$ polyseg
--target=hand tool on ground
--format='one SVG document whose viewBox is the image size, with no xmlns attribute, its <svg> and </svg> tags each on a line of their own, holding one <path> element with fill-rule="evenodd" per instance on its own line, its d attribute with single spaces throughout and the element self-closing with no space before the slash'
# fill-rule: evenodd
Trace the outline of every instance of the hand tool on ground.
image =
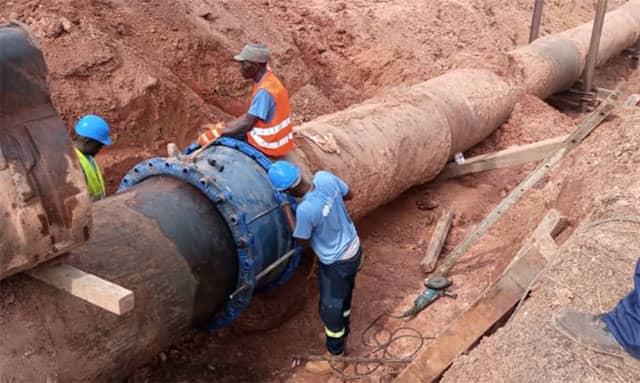
<svg viewBox="0 0 640 383">
<path fill-rule="evenodd" d="M 438 276 L 425 279 L 424 283 L 427 289 L 421 293 L 416 299 L 413 306 L 402 313 L 400 317 L 405 317 L 414 316 L 438 299 L 443 296 L 453 298 L 457 298 L 457 294 L 446 290 L 452 285 L 452 281 L 442 276 Z"/>
</svg>

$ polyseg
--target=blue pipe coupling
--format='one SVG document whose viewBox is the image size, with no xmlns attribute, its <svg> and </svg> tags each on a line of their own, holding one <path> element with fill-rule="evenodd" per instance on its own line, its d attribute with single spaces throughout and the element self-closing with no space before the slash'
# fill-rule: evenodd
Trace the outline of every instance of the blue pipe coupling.
<svg viewBox="0 0 640 383">
<path fill-rule="evenodd" d="M 195 187 L 204 194 L 223 218 L 234 241 L 238 262 L 238 275 L 235 288 L 246 286 L 244 290 L 219 309 L 206 327 L 212 329 L 226 326 L 239 317 L 252 301 L 255 289 L 265 289 L 282 284 L 291 276 L 299 264 L 300 250 L 288 261 L 258 282 L 255 277 L 269 265 L 295 247 L 287 222 L 280 204 L 287 199 L 295 209 L 295 199 L 273 189 L 266 174 L 271 163 L 269 159 L 256 149 L 244 142 L 231 138 L 221 138 L 212 145 L 196 155 L 182 155 L 166 158 L 154 158 L 141 162 L 128 172 L 121 182 L 118 192 L 127 190 L 151 177 L 162 176 L 176 178 Z M 202 209 L 210 209 L 208 205 Z"/>
</svg>

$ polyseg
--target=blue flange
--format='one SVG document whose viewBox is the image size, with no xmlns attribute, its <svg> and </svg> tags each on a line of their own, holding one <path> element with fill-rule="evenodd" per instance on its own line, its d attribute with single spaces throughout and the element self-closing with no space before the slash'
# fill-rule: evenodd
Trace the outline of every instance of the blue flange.
<svg viewBox="0 0 640 383">
<path fill-rule="evenodd" d="M 227 303 L 206 327 L 212 329 L 226 326 L 239 317 L 251 302 L 256 285 L 256 275 L 267 266 L 262 249 L 256 253 L 257 245 L 249 227 L 252 222 L 247 222 L 246 211 L 247 196 L 236 195 L 242 202 L 234 201 L 234 197 L 220 173 L 216 175 L 209 169 L 200 168 L 194 163 L 171 158 L 154 158 L 141 162 L 129 171 L 120 184 L 118 192 L 124 191 L 150 177 L 157 176 L 170 176 L 181 180 L 192 185 L 202 192 L 213 203 L 226 222 L 234 239 L 238 255 L 238 278 L 236 287 L 246 286 L 244 290 Z M 241 141 L 230 138 L 221 138 L 215 142 L 214 146 L 203 151 L 197 158 L 206 158 L 215 153 L 215 146 L 221 146 L 229 148 L 248 156 L 266 172 L 272 163 L 260 151 Z M 281 285 L 289 279 L 299 264 L 300 250 L 298 247 L 295 254 L 289 261 L 284 271 L 273 281 L 260 289 L 264 289 Z M 287 199 L 295 210 L 295 200 L 284 193 L 278 192 L 270 188 L 278 206 Z M 287 248 L 291 249 L 295 245 L 289 232 Z M 275 260 L 283 254 L 271 254 L 268 258 Z M 230 164 L 238 166 L 239 161 Z"/>
<path fill-rule="evenodd" d="M 215 141 L 213 145 L 220 145 L 236 149 L 254 159 L 267 173 L 272 163 L 264 154 L 252 146 L 242 141 L 235 139 L 226 137 L 222 137 Z M 272 288 L 280 286 L 287 282 L 298 268 L 302 249 L 292 238 L 292 246 L 295 246 L 296 251 L 289 261 L 285 270 L 279 276 L 276 280 L 260 288 L 259 291 L 266 291 Z M 273 189 L 274 195 L 279 204 L 288 200 L 294 212 L 297 205 L 295 198 L 285 193 L 277 191 Z"/>
</svg>

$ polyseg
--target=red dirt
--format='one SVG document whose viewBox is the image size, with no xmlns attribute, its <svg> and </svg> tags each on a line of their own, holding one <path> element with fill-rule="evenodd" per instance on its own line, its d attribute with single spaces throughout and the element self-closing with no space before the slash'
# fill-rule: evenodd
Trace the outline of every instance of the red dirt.
<svg viewBox="0 0 640 383">
<path fill-rule="evenodd" d="M 256 0 L 184 1 L 33 0 L 29 1 L 0 1 L 0 19 L 18 18 L 31 25 L 38 36 L 51 72 L 51 84 L 56 105 L 69 126 L 83 113 L 103 114 L 113 127 L 116 144 L 97 157 L 105 170 L 110 193 L 115 190 L 124 172 L 139 160 L 162 153 L 167 142 L 173 141 L 182 147 L 195 137 L 200 123 L 243 113 L 250 84 L 241 81 L 231 57 L 246 41 L 263 41 L 272 47 L 274 55 L 272 66 L 289 87 L 296 121 L 304 121 L 346 107 L 390 86 L 420 82 L 490 53 L 506 51 L 527 42 L 532 1 L 467 0 L 405 1 Z M 358 222 L 367 258 L 357 280 L 351 353 L 362 356 L 367 350 L 359 341 L 360 333 L 383 311 L 406 308 L 420 290 L 423 274 L 417 266 L 436 218 L 444 207 L 453 207 L 457 214 L 444 251 L 452 249 L 535 165 L 531 164 L 519 168 L 498 170 L 415 188 Z M 326 381 L 290 367 L 292 354 L 322 353 L 321 326 L 317 313 L 316 279 L 308 259 L 288 286 L 258 297 L 247 314 L 230 328 L 210 335 L 195 331 L 133 377 L 133 381 L 211 382 L 216 381 Z M 616 167 L 593 168 L 592 159 L 579 149 L 563 165 L 569 170 L 549 178 L 553 181 L 536 189 L 453 269 L 458 300 L 443 300 L 406 325 L 419 328 L 424 336 L 438 333 L 477 296 L 508 263 L 510 255 L 548 207 L 556 206 L 575 222 L 585 215 L 593 190 L 606 188 L 605 175 Z M 523 97 L 509 121 L 479 146 L 469 151 L 468 156 L 567 133 L 573 128 L 573 120 L 532 97 Z M 592 1 L 546 2 L 542 34 L 560 31 L 592 18 Z M 592 147 L 603 151 L 611 149 L 606 124 L 590 139 Z M 612 87 L 627 76 L 621 61 L 604 85 Z M 382 369 L 370 381 L 387 381 L 398 369 Z M 436 210 L 419 210 L 418 201 L 437 201 Z M 395 320 L 381 322 L 391 329 L 400 325 Z M 623 1 L 610 1 L 611 7 Z"/>
<path fill-rule="evenodd" d="M 609 224 L 589 229 L 590 223 L 606 218 L 637 215 L 638 200 L 637 164 L 640 160 L 637 149 L 629 149 L 638 145 L 639 109 L 635 107 L 635 117 L 622 110 L 618 111 L 623 119 L 617 119 L 602 127 L 583 149 L 586 153 L 570 167 L 575 171 L 586 166 L 587 161 L 599 161 L 588 168 L 594 173 L 580 185 L 589 189 L 575 194 L 580 197 L 572 205 L 587 206 L 595 210 L 562 248 L 553 263 L 532 288 L 531 294 L 510 322 L 491 336 L 483 338 L 479 345 L 469 353 L 457 359 L 443 377 L 442 382 L 460 382 L 472 379 L 477 382 L 513 381 L 524 382 L 556 381 L 569 382 L 628 382 L 640 380 L 640 372 L 636 363 L 596 353 L 570 342 L 551 326 L 551 315 L 565 305 L 584 312 L 601 313 L 610 310 L 632 287 L 632 274 L 638 257 L 637 224 Z M 563 170 L 556 178 L 566 177 L 569 173 Z M 636 75 L 635 90 L 639 79 Z M 489 370 L 483 366 L 493 366 Z"/>
<path fill-rule="evenodd" d="M 105 116 L 112 125 L 117 148 L 141 148 L 157 154 L 162 152 L 167 141 L 175 141 L 181 147 L 192 141 L 204 121 L 238 115 L 244 111 L 250 84 L 241 81 L 231 57 L 245 42 L 256 40 L 270 44 L 274 53 L 272 67 L 289 87 L 296 121 L 303 121 L 337 110 L 364 99 L 389 86 L 426 80 L 482 52 L 505 51 L 527 41 L 531 1 L 502 2 L 473 0 L 465 2 L 442 0 L 430 2 L 414 1 L 339 2 L 316 0 L 300 4 L 292 0 L 158 1 L 60 0 L 0 1 L 0 19 L 18 18 L 31 26 L 40 40 L 51 74 L 53 97 L 60 112 L 70 127 L 83 114 L 91 112 Z M 591 17 L 590 2 L 551 2 L 546 6 L 542 33 L 559 31 Z M 118 175 L 109 184 L 113 190 L 123 170 L 106 168 L 106 172 Z"/>
<path fill-rule="evenodd" d="M 399 312 L 409 307 L 420 288 L 424 275 L 418 266 L 436 217 L 444 207 L 452 207 L 457 212 L 453 227 L 445 245 L 445 252 L 451 250 L 478 221 L 482 219 L 527 172 L 531 166 L 518 169 L 504 169 L 412 189 L 390 204 L 379 209 L 359 222 L 358 229 L 362 236 L 366 257 L 365 265 L 358 276 L 353 312 L 354 320 L 350 352 L 355 355 L 364 355 L 371 349 L 361 344 L 360 337 L 365 328 L 380 314 L 386 311 Z M 302 369 L 290 370 L 291 355 L 309 353 L 322 354 L 321 325 L 317 313 L 317 291 L 315 274 L 307 281 L 311 262 L 307 261 L 294 280 L 282 289 L 254 301 L 257 313 L 251 308 L 245 317 L 249 317 L 248 324 L 242 319 L 229 329 L 221 339 L 218 334 L 193 333 L 169 352 L 167 361 L 138 372 L 136 379 L 142 381 L 215 381 L 228 379 L 232 381 L 326 381 L 308 374 Z M 410 326 L 420 330 L 425 337 L 434 335 L 467 306 L 505 267 L 519 242 L 535 223 L 530 214 L 541 215 L 543 211 L 532 205 L 535 201 L 529 201 L 517 216 L 508 215 L 483 243 L 472 250 L 454 269 L 455 290 L 460 294 L 459 300 L 443 300 L 410 322 L 383 319 L 379 324 L 392 330 L 400 326 Z M 571 120 L 533 97 L 525 97 L 501 132 L 493 135 L 483 146 L 473 149 L 478 152 L 503 148 L 511 144 L 526 131 L 533 131 L 537 140 L 567 133 L 574 127 Z M 275 328 L 252 333 L 259 316 L 266 317 Z M 411 352 L 416 342 L 412 340 L 394 346 L 395 353 Z M 437 202 L 439 207 L 434 210 L 422 210 L 417 206 L 424 200 Z M 375 375 L 374 381 L 396 374 L 396 369 Z M 290 315 L 291 307 L 295 314 L 282 324 L 281 319 Z M 302 294 L 292 295 L 291 291 L 298 291 L 303 286 Z"/>
</svg>

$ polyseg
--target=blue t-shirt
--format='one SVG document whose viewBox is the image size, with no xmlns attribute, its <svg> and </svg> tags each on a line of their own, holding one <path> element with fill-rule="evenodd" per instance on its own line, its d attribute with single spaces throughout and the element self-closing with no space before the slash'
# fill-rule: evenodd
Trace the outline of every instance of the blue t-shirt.
<svg viewBox="0 0 640 383">
<path fill-rule="evenodd" d="M 252 100 L 251 105 L 249 109 L 248 114 L 255 116 L 262 120 L 263 122 L 268 123 L 272 120 L 274 115 L 276 106 L 275 101 L 272 95 L 267 91 L 263 89 L 259 89 Z"/>
<path fill-rule="evenodd" d="M 314 189 L 307 193 L 299 204 L 296 210 L 296 226 L 293 234 L 294 238 L 309 240 L 314 251 L 322 264 L 330 264 L 338 260 L 357 237 L 356 229 L 347 212 L 343 199 L 349 190 L 345 182 L 331 173 L 324 171 L 319 171 L 313 178 Z"/>
</svg>

